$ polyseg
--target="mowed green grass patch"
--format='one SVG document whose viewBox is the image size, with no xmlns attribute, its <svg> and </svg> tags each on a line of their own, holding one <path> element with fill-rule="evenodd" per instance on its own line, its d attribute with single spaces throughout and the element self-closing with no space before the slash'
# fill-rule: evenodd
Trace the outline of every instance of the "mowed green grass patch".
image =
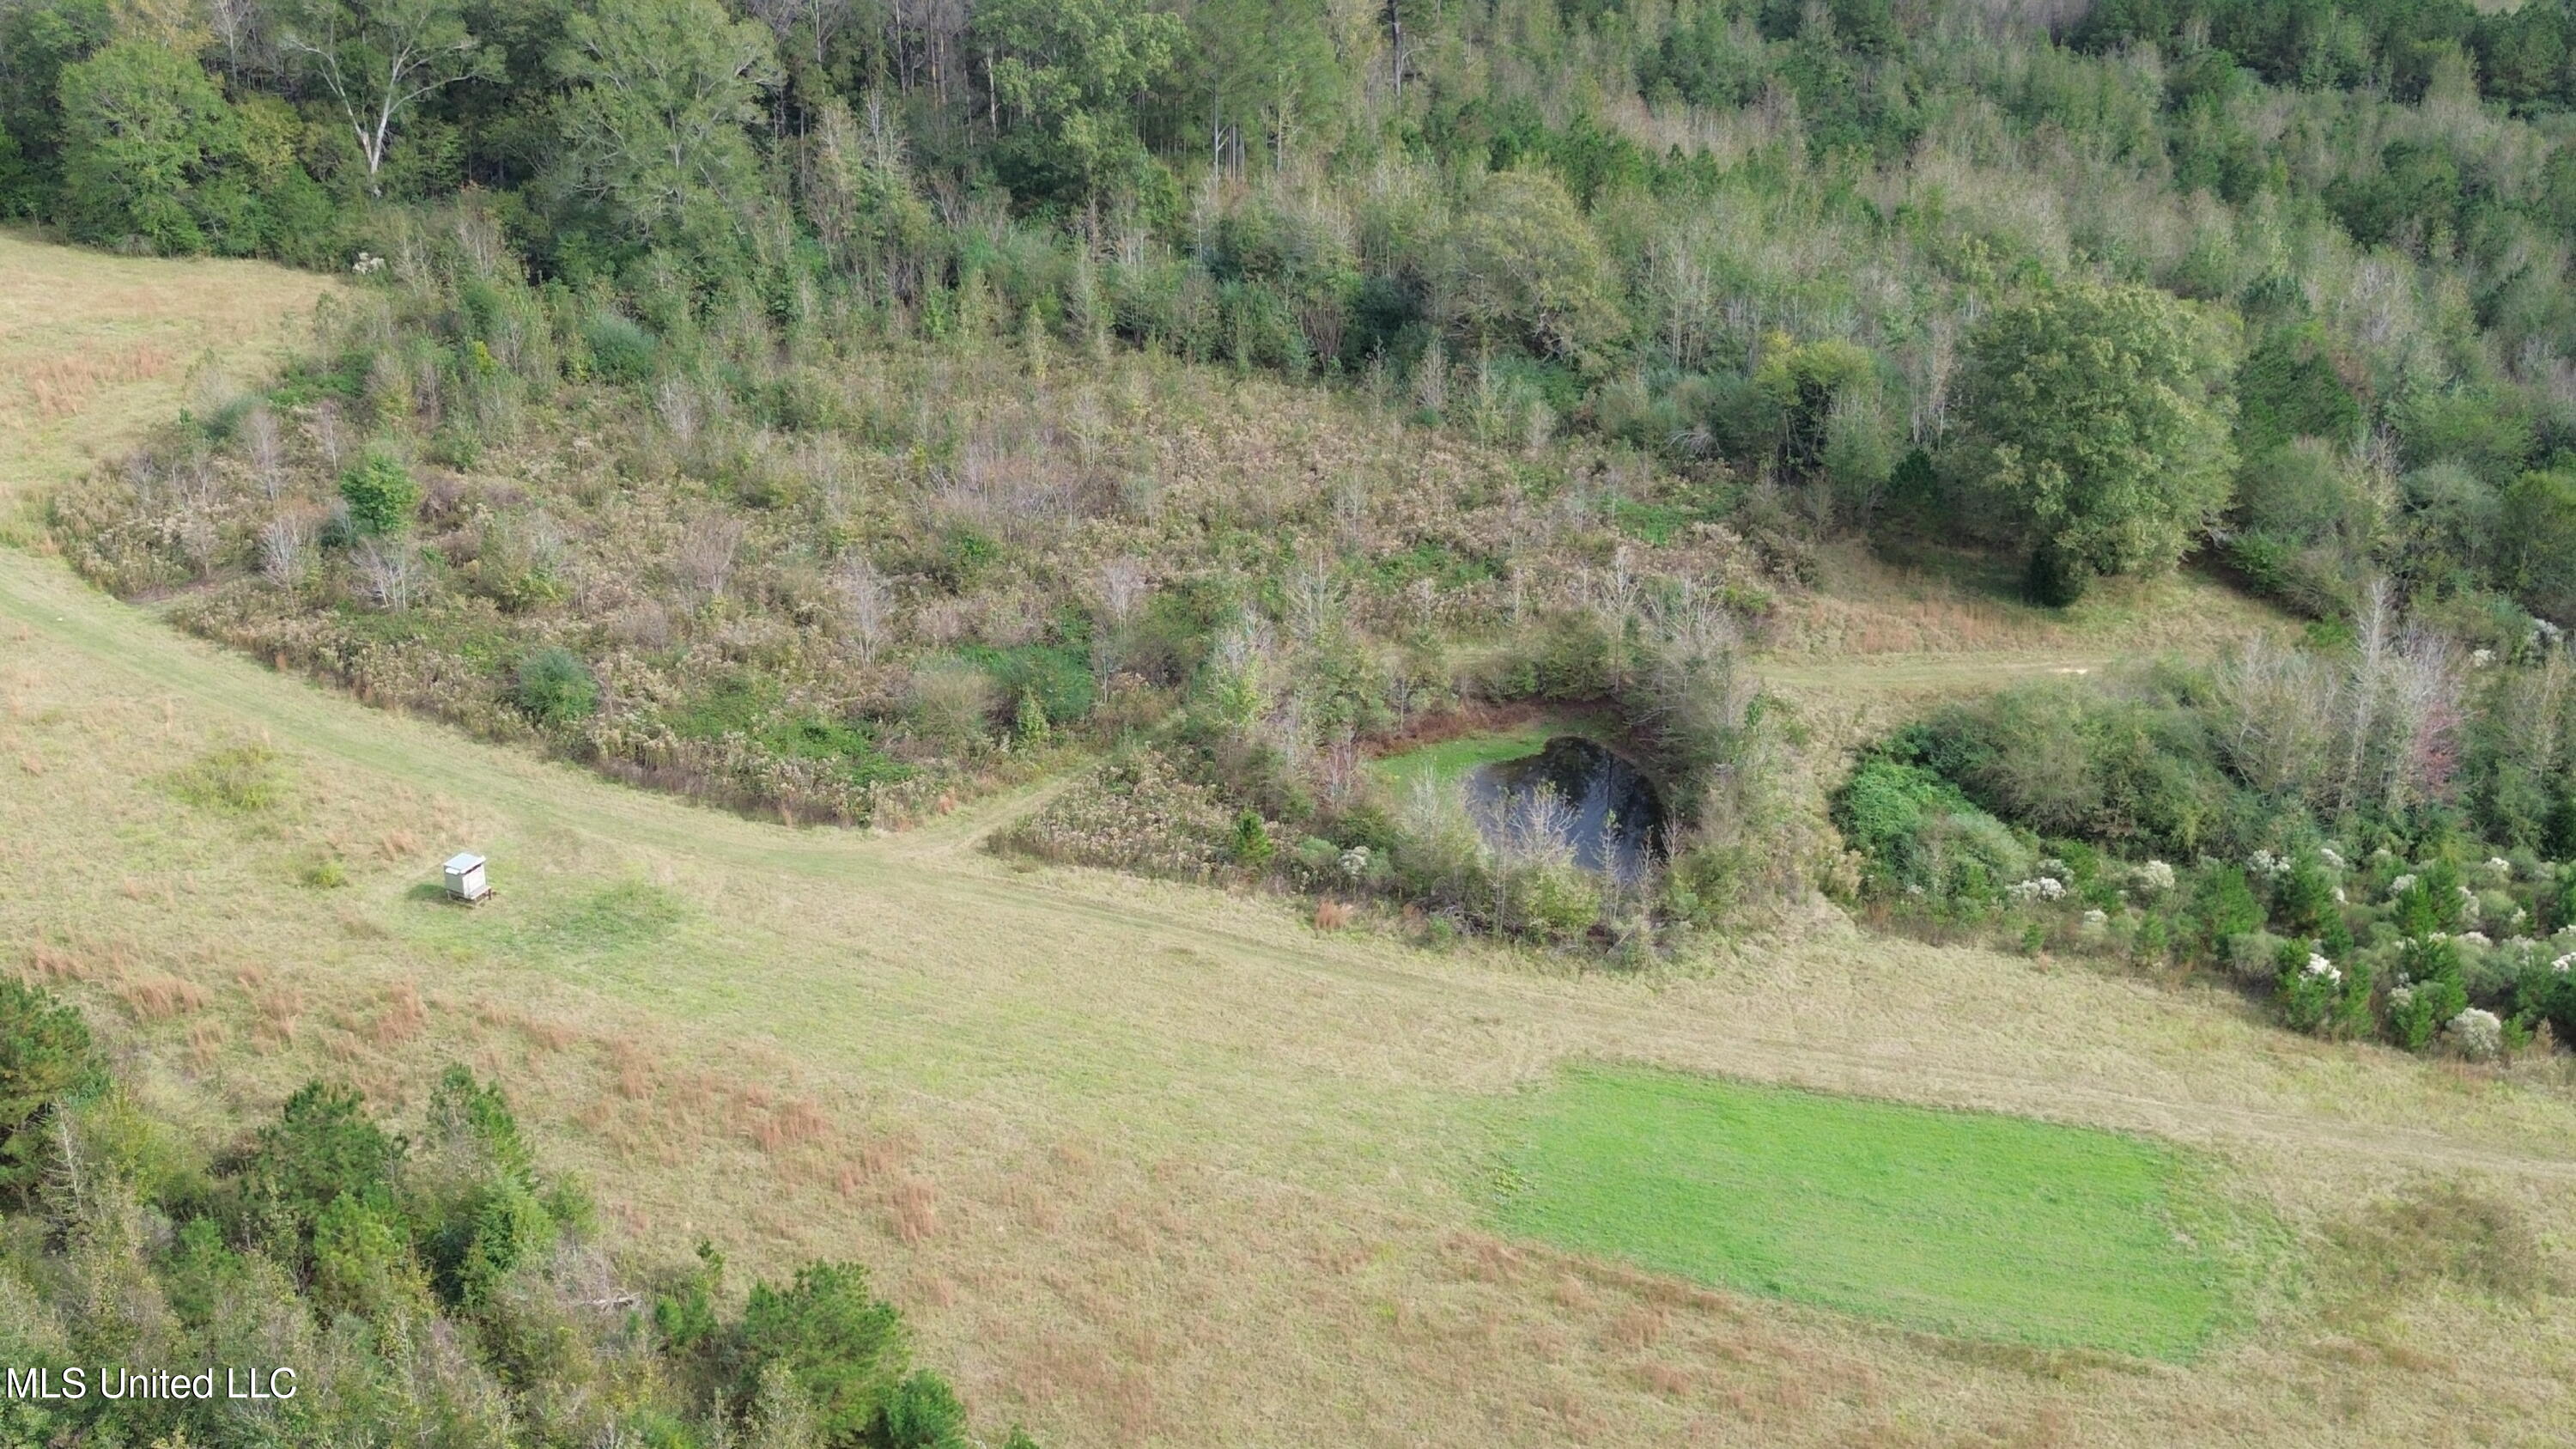
<svg viewBox="0 0 2576 1449">
<path fill-rule="evenodd" d="M 2261 1224 L 2217 1189 L 2208 1165 L 2172 1147 L 2128 1136 L 2001 1115 L 1945 1111 L 1644 1069 L 1584 1065 L 1510 1104 L 1493 1214 L 1505 1231 L 1717 1286 L 1803 1301 L 1959 1336 L 2187 1358 L 2233 1316 L 2252 1281 Z"/>
</svg>

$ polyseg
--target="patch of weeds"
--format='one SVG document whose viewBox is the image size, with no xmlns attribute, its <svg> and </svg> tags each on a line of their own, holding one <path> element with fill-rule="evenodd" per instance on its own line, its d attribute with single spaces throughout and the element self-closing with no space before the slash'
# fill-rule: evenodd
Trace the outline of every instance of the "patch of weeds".
<svg viewBox="0 0 2576 1449">
<path fill-rule="evenodd" d="M 1071 646 L 1032 644 L 1005 647 L 974 645 L 956 650 L 957 657 L 984 670 L 994 681 L 1001 698 L 1015 701 L 1034 694 L 1050 722 L 1063 726 L 1087 717 L 1095 701 L 1094 675 L 1085 652 Z"/>
<path fill-rule="evenodd" d="M 627 881 L 579 898 L 567 909 L 535 926 L 529 933 L 530 944 L 568 953 L 610 952 L 647 944 L 665 937 L 689 917 L 688 907 L 674 892 L 642 881 Z"/>
<path fill-rule="evenodd" d="M 189 764 L 160 777 L 161 787 L 180 802 L 196 807 L 232 814 L 254 814 L 270 810 L 285 801 L 285 776 L 275 751 L 260 745 L 242 745 L 210 751 Z"/>
<path fill-rule="evenodd" d="M 2458 1183 L 2423 1180 L 2366 1209 L 2328 1232 L 2346 1276 L 2368 1296 L 2395 1296 L 2441 1283 L 2498 1298 L 2522 1299 L 2536 1292 L 2562 1292 L 2566 1286 L 2540 1237 L 2521 1208 Z"/>
<path fill-rule="evenodd" d="M 852 785 L 895 782 L 910 777 L 911 768 L 883 754 L 872 731 L 862 726 L 811 714 L 786 714 L 782 694 L 776 681 L 743 674 L 727 674 L 664 715 L 665 722 L 681 737 L 711 741 L 730 735 L 741 735 L 786 758 L 831 763 L 835 772 Z"/>
<path fill-rule="evenodd" d="M 1501 577 L 1501 567 L 1492 559 L 1465 552 L 1440 541 L 1424 539 L 1405 551 L 1377 558 L 1370 568 L 1380 586 L 1399 587 L 1427 577 L 1444 589 L 1457 589 Z"/>
<path fill-rule="evenodd" d="M 1706 507 L 1674 502 L 1640 502 L 1622 499 L 1612 506 L 1612 522 L 1623 532 L 1651 545 L 1662 546 L 1695 523 L 1715 520 L 1719 515 Z"/>
<path fill-rule="evenodd" d="M 782 721 L 759 731 L 756 737 L 775 752 L 788 758 L 832 762 L 835 772 L 852 785 L 896 782 L 910 777 L 912 768 L 881 753 L 872 732 L 850 724 L 810 716 Z"/>
<path fill-rule="evenodd" d="M 322 854 L 307 859 L 297 870 L 297 879 L 304 885 L 311 888 L 327 890 L 347 887 L 352 880 L 344 863 L 336 855 Z"/>
<path fill-rule="evenodd" d="M 779 708 L 781 695 L 776 680 L 740 673 L 722 674 L 680 704 L 664 712 L 664 720 L 676 734 L 688 739 L 715 740 L 730 734 L 754 735 Z"/>
</svg>

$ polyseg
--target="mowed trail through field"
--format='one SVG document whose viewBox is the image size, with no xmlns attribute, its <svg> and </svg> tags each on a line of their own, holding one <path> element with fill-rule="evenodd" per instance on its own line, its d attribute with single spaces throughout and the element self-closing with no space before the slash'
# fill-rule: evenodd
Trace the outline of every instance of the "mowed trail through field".
<svg viewBox="0 0 2576 1449">
<path fill-rule="evenodd" d="M 2397 1441 L 2440 1421 L 2438 1396 L 2323 1404 L 2306 1341 L 2246 1342 L 2194 1367 L 2028 1366 L 1821 1311 L 1689 1292 L 1488 1239 L 1471 1183 L 1483 1149 L 1478 1104 L 1583 1058 L 1608 1058 L 2156 1134 L 2212 1150 L 2299 1223 L 2419 1173 L 2492 1180 L 2512 1201 L 2564 1205 L 2576 1173 L 2576 1115 L 2564 1093 L 2473 1080 L 2382 1051 L 2305 1042 L 2274 1030 L 2232 997 L 1983 952 L 1872 937 L 1829 915 L 1675 977 L 1620 979 L 1500 951 L 1419 952 L 1372 933 L 1317 934 L 1286 903 L 1081 871 L 1016 869 L 978 844 L 1060 784 L 984 803 L 902 835 L 791 827 L 700 808 L 356 701 L 184 636 L 31 550 L 0 547 L 0 677 L 23 773 L 0 780 L 0 819 L 19 822 L 0 930 L 177 942 L 238 932 L 238 950 L 296 956 L 309 990 L 357 999 L 395 977 L 433 994 L 429 1050 L 515 1012 L 599 1025 L 603 1061 L 637 1040 L 697 1072 L 775 1072 L 908 1165 L 839 1178 L 786 1152 L 634 1146 L 583 1094 L 653 1100 L 476 1040 L 624 1223 L 662 1250 L 711 1232 L 758 1265 L 821 1252 L 877 1262 L 979 1402 L 1010 1405 L 1061 1443 L 1903 1443 L 1910 1424 L 1954 1437 L 2056 1424 L 2080 1443 L 2315 1443 L 2323 1432 Z M 270 847 L 180 821 L 133 783 L 199 742 L 246 737 L 273 743 L 294 773 L 407 844 L 330 903 L 223 862 Z M 36 427 L 0 433 L 0 506 L 135 435 L 186 381 L 171 370 L 96 384 Z M 1777 683 L 1842 703 L 2100 667 L 2109 652 L 2075 641 L 1977 660 L 1927 654 L 1782 666 Z M 0 237 L 0 319 L 32 287 L 53 348 L 77 341 L 88 266 L 151 269 Z M 617 881 L 645 881 L 684 916 L 665 936 L 614 951 L 552 945 L 548 923 Z M 2565 1406 L 2566 1308 L 2548 1333 L 2460 1353 L 2529 1395 L 2510 1422 L 2539 1424 Z M 492 854 L 505 898 L 481 913 L 448 912 L 413 898 L 443 849 L 470 845 Z M 229 292 L 200 344 L 250 367 L 320 284 L 246 267 L 274 291 L 269 329 L 235 330 Z M 209 1047 L 209 1080 L 306 1070 L 310 1040 L 271 1063 Z M 230 915 L 190 892 L 233 885 L 251 902 Z M 2443 1332 L 2508 1333 L 2452 1304 Z M 101 305 L 189 307 L 189 288 Z M 101 853 L 85 873 L 38 856 Z M 140 880 L 151 859 L 184 885 Z"/>
</svg>

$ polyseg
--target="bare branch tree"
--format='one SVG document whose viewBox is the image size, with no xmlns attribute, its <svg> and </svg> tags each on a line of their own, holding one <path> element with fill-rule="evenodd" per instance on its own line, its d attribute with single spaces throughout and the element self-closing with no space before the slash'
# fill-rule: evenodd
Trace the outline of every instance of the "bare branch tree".
<svg viewBox="0 0 2576 1449">
<path fill-rule="evenodd" d="M 2385 578 L 2372 581 L 2355 621 L 2356 645 L 2347 698 L 2346 751 L 2338 792 L 2338 808 L 2348 811 L 2358 805 L 2365 778 L 2365 765 L 2375 732 L 2390 659 L 2394 649 L 2397 619 L 2391 586 Z"/>
<path fill-rule="evenodd" d="M 1318 560 L 1302 559 L 1291 571 L 1284 585 L 1291 636 L 1300 644 L 1311 644 L 1330 627 L 1339 603 L 1339 590 L 1331 571 Z"/>
<path fill-rule="evenodd" d="M 721 514 L 707 514 L 692 523 L 684 535 L 678 551 L 677 564 L 683 580 L 711 599 L 723 595 L 736 565 L 745 530 L 742 520 Z"/>
<path fill-rule="evenodd" d="M 302 582 L 307 570 L 311 530 L 302 517 L 282 516 L 265 525 L 260 537 L 260 565 L 262 574 L 271 582 L 281 587 L 291 588 Z"/>
<path fill-rule="evenodd" d="M 275 416 L 266 406 L 253 407 L 242 423 L 247 458 L 255 480 L 265 498 L 274 503 L 283 493 L 286 480 L 283 443 Z"/>
<path fill-rule="evenodd" d="M 399 540 L 370 539 L 357 553 L 355 560 L 361 581 L 370 598 L 378 608 L 395 613 L 407 611 L 416 601 L 420 580 L 416 555 Z"/>
<path fill-rule="evenodd" d="M 1150 582 L 1143 565 L 1136 559 L 1122 557 L 1108 562 L 1101 567 L 1099 578 L 1100 595 L 1104 612 L 1112 626 L 1123 629 L 1130 621 L 1136 609 L 1150 591 Z"/>
<path fill-rule="evenodd" d="M 843 561 L 832 578 L 853 643 L 857 649 L 863 666 L 871 666 L 892 628 L 895 607 L 889 586 L 871 561 L 863 555 L 853 554 Z"/>
</svg>

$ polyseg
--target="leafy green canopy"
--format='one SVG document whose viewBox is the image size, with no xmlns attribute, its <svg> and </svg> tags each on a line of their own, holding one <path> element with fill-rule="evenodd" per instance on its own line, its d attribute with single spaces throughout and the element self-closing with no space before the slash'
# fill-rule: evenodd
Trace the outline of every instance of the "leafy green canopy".
<svg viewBox="0 0 2576 1449">
<path fill-rule="evenodd" d="M 2023 541 L 2103 574 L 2134 573 L 2172 567 L 2227 502 L 2232 462 L 2223 379 L 2224 354 L 2204 319 L 2185 303 L 2148 287 L 2069 283 L 1998 309 L 1975 333 L 1961 410 L 1973 471 L 2000 516 L 2013 522 Z"/>
</svg>

